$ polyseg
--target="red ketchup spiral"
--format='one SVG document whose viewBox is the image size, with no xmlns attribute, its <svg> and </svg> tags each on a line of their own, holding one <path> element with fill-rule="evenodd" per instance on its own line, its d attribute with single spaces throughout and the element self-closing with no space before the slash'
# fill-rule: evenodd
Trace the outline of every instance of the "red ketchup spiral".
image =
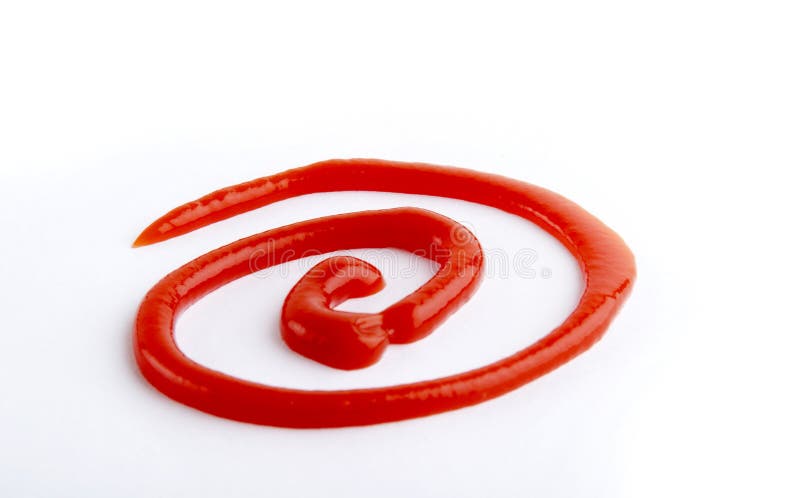
<svg viewBox="0 0 800 498">
<path fill-rule="evenodd" d="M 168 274 L 148 292 L 139 308 L 135 326 L 134 347 L 136 361 L 144 377 L 162 393 L 182 403 L 218 416 L 257 424 L 301 428 L 365 425 L 419 417 L 476 404 L 514 389 L 550 371 L 584 351 L 600 338 L 631 291 L 636 272 L 633 255 L 618 235 L 574 203 L 550 191 L 520 181 L 459 168 L 368 159 L 325 161 L 222 189 L 168 212 L 143 231 L 133 246 L 156 243 L 273 202 L 312 193 L 342 191 L 375 191 L 432 195 L 481 203 L 527 219 L 557 238 L 577 259 L 585 277 L 585 289 L 574 312 L 549 334 L 515 354 L 480 368 L 442 378 L 379 388 L 322 391 L 289 389 L 243 380 L 202 366 L 186 357 L 175 344 L 174 327 L 177 316 L 196 300 L 229 282 L 252 273 L 252 254 L 263 254 L 266 262 L 287 262 L 311 251 L 326 253 L 344 249 L 387 247 L 402 249 L 438 262 L 438 272 L 416 291 L 379 313 L 353 313 L 332 309 L 347 299 L 374 294 L 385 285 L 379 270 L 363 260 L 347 256 L 330 257 L 309 270 L 286 296 L 280 320 L 281 335 L 288 346 L 299 354 L 337 369 L 363 368 L 377 362 L 388 344 L 413 342 L 429 334 L 472 295 L 480 282 L 484 256 L 478 241 L 469 230 L 447 217 L 417 208 L 377 210 L 324 217 L 269 230 L 213 250 Z"/>
</svg>

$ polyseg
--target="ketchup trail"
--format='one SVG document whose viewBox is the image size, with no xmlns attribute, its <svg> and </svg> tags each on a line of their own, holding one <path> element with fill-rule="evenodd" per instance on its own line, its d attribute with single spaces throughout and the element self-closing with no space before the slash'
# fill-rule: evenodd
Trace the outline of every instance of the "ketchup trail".
<svg viewBox="0 0 800 498">
<path fill-rule="evenodd" d="M 550 371 L 589 348 L 603 334 L 631 290 L 635 275 L 634 257 L 618 235 L 574 203 L 550 191 L 520 181 L 459 168 L 368 159 L 325 161 L 222 189 L 170 211 L 144 230 L 133 246 L 156 243 L 262 206 L 309 193 L 362 190 L 432 195 L 465 200 L 491 206 L 534 222 L 560 241 L 577 259 L 586 279 L 579 305 L 562 324 L 528 347 L 502 360 L 470 371 L 432 380 L 379 388 L 327 391 L 309 391 L 275 387 L 239 379 L 194 363 L 179 350 L 172 335 L 176 318 L 183 310 L 204 295 L 255 270 L 290 260 L 310 250 L 320 253 L 363 247 L 395 247 L 435 260 L 441 266 L 433 278 L 411 294 L 380 313 L 352 313 L 333 310 L 341 301 L 374 293 L 384 287 L 380 272 L 370 264 L 354 257 L 335 257 L 322 261 L 301 278 L 285 299 L 281 319 L 281 335 L 288 346 L 302 355 L 337 368 L 360 368 L 376 362 L 389 343 L 408 343 L 424 337 L 468 299 L 480 282 L 484 256 L 476 238 L 464 227 L 446 217 L 422 209 L 404 208 L 329 216 L 269 230 L 211 251 L 167 275 L 146 294 L 136 318 L 134 345 L 136 360 L 145 378 L 161 392 L 182 403 L 219 416 L 251 423 L 290 427 L 331 427 L 373 424 L 429 415 L 478 403 L 510 391 Z M 253 269 L 254 254 L 266 263 Z M 488 341 L 494 331 L 486 331 Z"/>
</svg>

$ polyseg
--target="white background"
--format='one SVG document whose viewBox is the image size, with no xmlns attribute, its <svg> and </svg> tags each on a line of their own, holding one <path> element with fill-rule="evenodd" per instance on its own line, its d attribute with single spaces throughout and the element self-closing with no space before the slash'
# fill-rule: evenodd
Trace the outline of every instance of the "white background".
<svg viewBox="0 0 800 498">
<path fill-rule="evenodd" d="M 759 1 L 571 2 L 325 2 L 218 2 L 3 2 L 0 14 L 0 495 L 10 497 L 173 496 L 458 496 L 797 496 L 798 422 L 797 221 L 796 171 L 800 163 L 800 30 L 796 2 Z M 431 337 L 407 348 L 392 347 L 381 364 L 362 372 L 343 374 L 291 354 L 276 337 L 277 305 L 303 269 L 241 280 L 200 301 L 178 324 L 178 341 L 188 355 L 214 368 L 280 386 L 335 388 L 423 379 L 495 360 L 538 338 L 570 311 L 581 289 L 573 261 L 542 232 L 505 213 L 454 201 L 376 194 L 315 196 L 268 207 L 156 246 L 132 250 L 129 245 L 141 229 L 168 209 L 220 187 L 330 157 L 372 157 L 450 164 L 499 173 L 554 189 L 581 204 L 623 236 L 636 254 L 640 274 L 631 298 L 601 343 L 564 367 L 506 396 L 468 409 L 416 420 L 361 428 L 299 431 L 241 424 L 199 413 L 163 397 L 139 377 L 130 352 L 131 324 L 140 298 L 161 275 L 209 249 L 257 231 L 323 214 L 400 205 L 429 206 L 471 226 L 485 246 L 512 254 L 524 247 L 537 250 L 536 270 L 552 270 L 551 278 L 488 277 L 473 300 Z M 391 280 L 380 296 L 346 304 L 351 309 L 380 309 L 430 276 L 422 271 Z M 398 252 L 371 252 L 376 264 L 411 261 Z"/>
</svg>

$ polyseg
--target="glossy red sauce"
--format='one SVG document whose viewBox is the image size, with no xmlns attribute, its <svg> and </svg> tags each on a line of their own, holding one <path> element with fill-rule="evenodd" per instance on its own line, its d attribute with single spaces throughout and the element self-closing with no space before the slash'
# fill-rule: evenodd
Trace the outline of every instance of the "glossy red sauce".
<svg viewBox="0 0 800 498">
<path fill-rule="evenodd" d="M 148 292 L 139 309 L 134 337 L 135 358 L 145 378 L 161 392 L 182 403 L 219 416 L 252 423 L 290 427 L 330 427 L 372 424 L 423 416 L 472 405 L 508 392 L 554 369 L 591 346 L 602 335 L 630 292 L 636 274 L 633 256 L 619 236 L 577 205 L 546 189 L 499 176 L 456 168 L 368 159 L 329 160 L 223 189 L 170 211 L 143 231 L 133 246 L 156 243 L 255 208 L 308 193 L 359 190 L 424 194 L 466 200 L 494 207 L 535 223 L 563 243 L 578 261 L 585 276 L 585 288 L 578 306 L 562 324 L 528 347 L 495 363 L 448 377 L 380 388 L 325 391 L 288 389 L 251 382 L 209 369 L 187 358 L 176 345 L 173 333 L 176 317 L 194 301 L 225 284 L 253 272 L 253 254 L 263 255 L 267 266 L 288 261 L 310 251 L 321 253 L 364 247 L 391 247 L 406 250 L 438 262 L 441 268 L 425 285 L 380 313 L 351 313 L 332 309 L 346 299 L 375 293 L 384 285 L 379 271 L 364 261 L 350 257 L 333 257 L 321 262 L 300 279 L 285 300 L 281 318 L 281 336 L 292 350 L 332 367 L 348 369 L 365 367 L 377 361 L 389 343 L 408 343 L 424 337 L 467 300 L 479 284 L 484 257 L 475 236 L 451 219 L 422 209 L 405 208 L 330 216 L 269 230 L 211 251 L 167 275 Z"/>
</svg>

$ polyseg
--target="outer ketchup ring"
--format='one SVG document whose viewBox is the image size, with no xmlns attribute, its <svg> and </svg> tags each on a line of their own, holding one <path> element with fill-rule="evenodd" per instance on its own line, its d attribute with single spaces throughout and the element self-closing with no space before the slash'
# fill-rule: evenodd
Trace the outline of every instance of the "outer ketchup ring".
<svg viewBox="0 0 800 498">
<path fill-rule="evenodd" d="M 578 205 L 546 189 L 496 175 L 449 167 L 368 159 L 324 161 L 224 189 L 170 211 L 143 231 L 134 246 L 154 243 L 261 206 L 308 193 L 353 190 L 364 190 L 432 195 L 465 200 L 495 207 L 533 222 L 558 239 L 576 258 L 585 276 L 585 289 L 575 310 L 559 326 L 527 348 L 491 364 L 459 374 L 426 381 L 379 388 L 325 391 L 287 389 L 246 381 L 205 367 L 184 356 L 175 343 L 172 330 L 178 314 L 193 302 L 222 285 L 249 273 L 249 254 L 268 239 L 286 235 L 309 222 L 278 228 L 238 241 L 205 254 L 167 275 L 148 292 L 140 307 L 135 324 L 134 347 L 136 361 L 144 377 L 162 393 L 186 405 L 221 417 L 258 424 L 300 428 L 366 425 L 418 417 L 460 408 L 502 395 L 558 367 L 585 350 L 600 338 L 631 291 L 636 272 L 633 255 L 618 235 Z"/>
</svg>

